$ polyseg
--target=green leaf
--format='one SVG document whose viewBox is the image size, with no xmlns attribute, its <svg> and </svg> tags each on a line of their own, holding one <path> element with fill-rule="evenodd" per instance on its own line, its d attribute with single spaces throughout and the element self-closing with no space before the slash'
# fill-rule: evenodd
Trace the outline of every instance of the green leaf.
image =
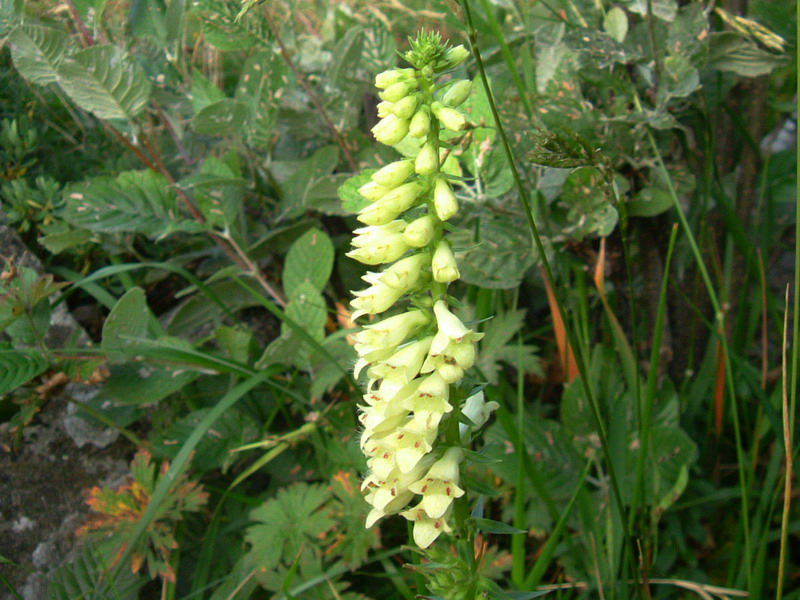
<svg viewBox="0 0 800 600">
<path fill-rule="evenodd" d="M 154 405 L 172 394 L 177 392 L 199 377 L 200 373 L 180 367 L 164 367 L 149 363 L 135 362 L 120 364 L 113 364 L 109 366 L 110 375 L 96 399 L 126 405 Z"/>
<path fill-rule="evenodd" d="M 109 553 L 106 548 L 92 544 L 83 548 L 75 560 L 58 568 L 49 583 L 47 593 L 47 600 L 74 600 L 80 598 L 91 600 L 102 598 L 113 600 L 134 600 L 139 597 L 139 591 L 147 581 L 146 577 L 132 572 L 129 565 L 112 573 L 113 553 Z"/>
<path fill-rule="evenodd" d="M 100 176 L 82 183 L 75 184 L 66 189 L 64 194 L 67 204 L 63 213 L 64 219 L 76 226 L 100 233 L 116 233 L 121 232 L 140 233 L 152 238 L 163 237 L 177 231 L 196 232 L 204 230 L 205 226 L 181 217 L 178 207 L 176 195 L 164 176 L 153 170 L 123 172 L 116 178 Z"/>
<path fill-rule="evenodd" d="M 0 396 L 18 388 L 46 370 L 49 364 L 46 358 L 39 352 L 35 350 L 18 350 L 0 349 Z"/>
<path fill-rule="evenodd" d="M 85 229 L 69 229 L 66 231 L 49 234 L 38 239 L 40 244 L 53 254 L 58 254 L 66 250 L 87 242 L 92 236 L 91 232 Z"/>
<path fill-rule="evenodd" d="M 21 75 L 34 84 L 45 85 L 56 82 L 58 78 L 57 69 L 71 49 L 69 35 L 63 30 L 30 23 L 25 23 L 16 27 L 10 34 L 11 54 L 14 65 Z"/>
<path fill-rule="evenodd" d="M 286 316 L 297 324 L 301 324 L 303 328 L 310 336 L 319 341 L 324 338 L 324 327 L 327 317 L 327 311 L 324 299 L 314 285 L 304 280 L 294 289 L 286 308 Z M 284 322 L 282 326 L 283 333 L 288 335 L 291 330 Z"/>
<path fill-rule="evenodd" d="M 663 102 L 670 98 L 680 98 L 688 96 L 700 87 L 699 72 L 692 64 L 688 57 L 683 54 L 676 54 L 668 56 L 664 60 L 664 76 L 663 81 L 664 85 L 659 88 L 659 100 Z"/>
<path fill-rule="evenodd" d="M 740 76 L 751 78 L 769 74 L 776 68 L 787 63 L 787 58 L 783 55 L 775 54 L 762 49 L 753 41 L 739 33 L 730 31 L 711 34 L 710 39 L 709 65 L 721 71 L 732 72 Z"/>
<path fill-rule="evenodd" d="M 628 20 L 625 11 L 619 7 L 615 6 L 607 12 L 603 23 L 604 30 L 615 40 L 619 43 L 623 43 L 628 31 Z"/>
<path fill-rule="evenodd" d="M 397 46 L 393 35 L 382 21 L 373 18 L 364 30 L 364 46 L 361 58 L 363 66 L 371 76 L 383 71 L 395 67 Z"/>
<path fill-rule="evenodd" d="M 344 211 L 354 214 L 358 212 L 363 208 L 370 204 L 370 201 L 366 199 L 357 192 L 358 188 L 372 180 L 371 176 L 377 169 L 366 169 L 360 173 L 349 178 L 339 187 L 338 192 Z"/>
<path fill-rule="evenodd" d="M 247 105 L 249 111 L 244 128 L 245 137 L 249 145 L 258 148 L 268 149 L 274 144 L 273 133 L 280 105 L 280 100 L 287 88 L 294 83 L 293 75 L 280 55 L 268 48 L 254 54 L 247 60 L 241 72 L 235 95 L 236 100 Z"/>
<path fill-rule="evenodd" d="M 122 49 L 112 45 L 98 45 L 79 51 L 59 64 L 57 70 L 59 84 L 73 101 L 83 109 L 102 119 L 125 119 L 129 121 L 145 108 L 150 98 L 151 85 L 141 66 L 130 58 Z"/>
<path fill-rule="evenodd" d="M 360 27 L 351 27 L 337 44 L 334 50 L 332 59 L 325 78 L 326 82 L 340 89 L 345 89 L 352 84 L 357 77 L 357 72 L 360 64 L 365 42 L 364 30 Z"/>
<path fill-rule="evenodd" d="M 303 283 L 308 283 L 314 290 L 319 291 L 323 290 L 331 274 L 335 254 L 333 244 L 327 234 L 316 228 L 312 228 L 302 235 L 291 247 L 287 255 L 284 267 L 283 280 L 284 290 L 289 298 L 296 298 Z"/>
<path fill-rule="evenodd" d="M 616 226 L 618 219 L 617 211 L 609 202 L 606 195 L 606 188 L 603 177 L 599 170 L 593 167 L 581 167 L 573 171 L 567 178 L 562 189 L 561 200 L 558 204 L 567 211 L 566 216 L 567 223 L 563 233 L 575 239 L 580 240 L 587 236 L 608 236 Z"/>
<path fill-rule="evenodd" d="M 102 332 L 102 346 L 105 351 L 135 347 L 139 345 L 139 340 L 147 338 L 148 322 L 150 318 L 150 312 L 147 304 L 144 290 L 139 287 L 134 287 L 124 294 L 117 302 L 105 320 Z"/>
<path fill-rule="evenodd" d="M 284 186 L 284 193 L 281 204 L 282 209 L 290 216 L 297 216 L 303 212 L 308 194 L 318 180 L 331 174 L 335 170 L 339 157 L 339 148 L 334 145 L 328 145 L 319 149 L 310 157 L 303 161 L 297 170 L 289 177 Z"/>
<path fill-rule="evenodd" d="M 518 370 L 528 373 L 543 375 L 539 360 L 535 355 L 536 347 L 517 344 L 514 339 L 516 334 L 524 325 L 525 311 L 521 310 L 497 314 L 485 324 L 484 329 L 485 336 L 481 343 L 481 350 L 478 356 L 477 364 L 482 375 L 491 383 L 497 384 L 501 361 L 507 362 L 515 366 Z"/>
<path fill-rule="evenodd" d="M 221 136 L 239 133 L 248 115 L 248 108 L 245 104 L 226 98 L 215 102 L 206 106 L 191 119 L 191 129 L 200 135 Z"/>
<path fill-rule="evenodd" d="M 225 470 L 240 456 L 229 451 L 255 439 L 258 433 L 258 429 L 252 419 L 236 408 L 224 413 L 217 421 L 212 429 L 208 429 L 198 443 L 192 462 L 193 469 L 203 472 L 219 468 Z M 156 455 L 171 459 L 175 457 L 181 445 L 208 413 L 210 409 L 200 409 L 189 414 L 174 423 L 165 431 L 152 436 L 150 440 L 152 450 Z"/>
<path fill-rule="evenodd" d="M 324 508 L 331 496 L 326 486 L 298 483 L 290 487 L 280 490 L 276 496 L 251 512 L 250 519 L 259 523 L 248 528 L 244 538 L 250 546 L 249 554 L 257 565 L 265 571 L 271 571 L 281 563 L 288 563 L 295 559 L 303 547 L 312 552 L 321 537 L 333 526 L 334 522 Z"/>
<path fill-rule="evenodd" d="M 629 11 L 643 16 L 648 15 L 651 9 L 654 16 L 665 21 L 670 22 L 674 21 L 677 14 L 678 6 L 676 0 L 623 0 Z"/>
<path fill-rule="evenodd" d="M 469 251 L 456 255 L 463 280 L 467 283 L 494 289 L 510 289 L 518 286 L 527 271 L 537 261 L 531 246 L 530 232 L 520 223 L 487 215 L 481 217 L 478 228 L 478 236 L 474 236 L 472 231 L 456 232 L 452 237 L 457 251 L 465 248 Z"/>
<path fill-rule="evenodd" d="M 224 93 L 210 80 L 203 75 L 201 71 L 194 69 L 192 71 L 192 82 L 191 95 L 192 107 L 195 114 L 200 112 L 205 107 L 218 101 L 225 99 Z"/>
<path fill-rule="evenodd" d="M 519 529 L 511 526 L 505 523 L 484 518 L 471 517 L 472 519 L 479 530 L 489 533 L 495 534 L 510 535 L 522 533 L 527 533 L 526 530 Z"/>
</svg>

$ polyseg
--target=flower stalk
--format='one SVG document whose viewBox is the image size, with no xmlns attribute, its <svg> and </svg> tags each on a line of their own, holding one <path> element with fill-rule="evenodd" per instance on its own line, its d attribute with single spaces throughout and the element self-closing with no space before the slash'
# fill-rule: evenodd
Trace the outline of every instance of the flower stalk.
<svg viewBox="0 0 800 600">
<path fill-rule="evenodd" d="M 372 509 L 365 524 L 370 527 L 387 515 L 400 514 L 413 524 L 412 537 L 420 549 L 429 548 L 441 534 L 463 533 L 467 509 L 462 474 L 464 467 L 464 445 L 469 442 L 471 432 L 484 423 L 497 404 L 484 402 L 482 394 L 475 394 L 460 405 L 460 400 L 468 395 L 458 389 L 476 358 L 476 343 L 484 336 L 465 325 L 450 309 L 447 287 L 461 277 L 455 251 L 446 237 L 444 222 L 456 216 L 460 207 L 443 163 L 449 155 L 439 142 L 442 133 L 463 131 L 468 121 L 458 108 L 470 95 L 471 81 L 459 79 L 439 88 L 437 78 L 466 60 L 469 53 L 461 46 L 450 48 L 438 35 L 422 32 L 412 43 L 405 57 L 412 67 L 382 72 L 374 80 L 382 101 L 377 108 L 381 121 L 371 130 L 377 141 L 389 145 L 412 141 L 419 148 L 415 155 L 386 165 L 371 175 L 371 181 L 358 190 L 369 203 L 357 215 L 365 226 L 355 230 L 350 257 L 370 266 L 382 265 L 382 270 L 368 272 L 363 278 L 370 286 L 353 294 L 354 320 L 367 315 L 376 316 L 402 306 L 400 313 L 369 324 L 354 336 L 358 358 L 354 371 L 356 376 L 366 373 L 367 382 L 359 417 L 364 428 L 360 445 L 367 458 L 368 471 L 361 487 Z"/>
</svg>

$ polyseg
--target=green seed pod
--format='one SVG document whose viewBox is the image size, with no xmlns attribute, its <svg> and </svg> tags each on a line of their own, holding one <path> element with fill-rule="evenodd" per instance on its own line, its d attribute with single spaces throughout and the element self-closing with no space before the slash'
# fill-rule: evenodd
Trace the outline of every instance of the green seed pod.
<svg viewBox="0 0 800 600">
<path fill-rule="evenodd" d="M 418 97 L 417 93 L 412 95 L 409 95 L 393 104 L 392 113 L 399 118 L 408 119 L 414 115 L 418 101 Z"/>
<path fill-rule="evenodd" d="M 442 99 L 444 104 L 450 107 L 456 107 L 463 103 L 470 95 L 471 87 L 471 81 L 467 80 L 459 80 L 446 91 Z"/>
<path fill-rule="evenodd" d="M 409 132 L 413 137 L 420 138 L 426 137 L 430 128 L 430 116 L 428 106 L 422 106 L 415 113 L 411 120 L 409 128 Z"/>
<path fill-rule="evenodd" d="M 418 174 L 423 175 L 429 175 L 435 173 L 439 167 L 439 163 L 436 148 L 432 142 L 426 142 L 422 147 L 415 161 L 415 169 Z"/>
</svg>

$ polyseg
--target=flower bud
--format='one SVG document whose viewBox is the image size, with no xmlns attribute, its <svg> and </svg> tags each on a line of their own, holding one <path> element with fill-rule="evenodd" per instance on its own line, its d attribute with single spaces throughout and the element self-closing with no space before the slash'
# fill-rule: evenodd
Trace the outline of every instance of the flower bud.
<svg viewBox="0 0 800 600">
<path fill-rule="evenodd" d="M 443 96 L 442 100 L 445 105 L 451 107 L 455 107 L 460 105 L 469 97 L 471 90 L 471 81 L 467 80 L 459 80 L 450 87 L 448 89 Z"/>
<path fill-rule="evenodd" d="M 495 401 L 485 402 L 483 392 L 478 392 L 467 399 L 462 407 L 462 414 L 472 422 L 474 426 L 463 423 L 459 425 L 462 441 L 466 441 L 470 430 L 476 430 L 483 426 L 489 418 L 492 411 L 496 410 L 500 405 Z"/>
<path fill-rule="evenodd" d="M 397 187 L 406 181 L 414 172 L 414 162 L 410 159 L 393 162 L 383 167 L 374 173 L 371 177 L 372 181 L 382 186 L 389 188 L 393 188 Z"/>
<path fill-rule="evenodd" d="M 458 203 L 454 193 L 449 183 L 445 178 L 440 176 L 436 178 L 434 188 L 434 207 L 438 218 L 444 221 L 448 220 L 458 212 Z"/>
<path fill-rule="evenodd" d="M 396 220 L 385 225 L 377 226 L 370 226 L 358 228 L 353 232 L 355 235 L 351 241 L 351 245 L 357 248 L 381 244 L 386 237 L 392 236 L 403 233 L 406 226 L 405 222 L 401 220 Z"/>
<path fill-rule="evenodd" d="M 416 80 L 410 81 L 400 81 L 391 85 L 378 95 L 383 100 L 391 102 L 397 102 L 407 96 L 411 92 L 416 89 L 417 85 Z"/>
<path fill-rule="evenodd" d="M 351 318 L 354 320 L 365 314 L 376 314 L 384 312 L 390 308 L 400 297 L 403 293 L 403 291 L 382 284 L 379 282 L 364 290 L 351 292 L 356 298 L 351 301 L 351 306 L 357 309 L 353 314 Z"/>
<path fill-rule="evenodd" d="M 428 135 L 430 127 L 430 116 L 428 106 L 422 106 L 415 113 L 411 120 L 409 128 L 409 132 L 413 137 L 422 138 Z"/>
<path fill-rule="evenodd" d="M 418 174 L 423 175 L 429 175 L 436 172 L 439 167 L 438 155 L 435 147 L 433 143 L 429 141 L 424 144 L 416 158 L 415 163 L 415 169 Z"/>
<path fill-rule="evenodd" d="M 401 289 L 405 292 L 413 288 L 419 279 L 423 269 L 430 265 L 430 255 L 427 253 L 419 253 L 400 260 L 381 273 L 380 282 L 394 288 Z"/>
<path fill-rule="evenodd" d="M 447 64 L 447 68 L 452 68 L 462 63 L 470 56 L 470 52 L 462 45 L 458 45 L 446 51 L 444 59 Z"/>
<path fill-rule="evenodd" d="M 414 205 L 423 189 L 417 182 L 411 182 L 400 186 L 392 190 L 386 194 L 379 200 L 367 206 L 359 212 L 358 220 L 369 225 L 383 225 L 393 220 L 403 212 L 407 210 Z"/>
<path fill-rule="evenodd" d="M 400 349 L 391 357 L 374 365 L 369 369 L 368 374 L 371 379 L 392 379 L 396 381 L 410 382 L 417 376 L 430 347 L 432 336 L 409 344 Z"/>
<path fill-rule="evenodd" d="M 455 131 L 460 131 L 464 129 L 466 125 L 466 119 L 462 113 L 455 109 L 445 106 L 439 102 L 434 102 L 431 106 L 433 113 L 445 128 Z"/>
<path fill-rule="evenodd" d="M 402 256 L 410 248 L 403 239 L 402 233 L 385 235 L 368 244 L 365 244 L 347 253 L 345 255 L 364 264 L 371 265 L 393 262 Z"/>
<path fill-rule="evenodd" d="M 376 75 L 375 80 L 375 87 L 381 89 L 385 89 L 398 82 L 412 78 L 414 75 L 414 69 L 408 68 L 406 69 L 390 69 Z"/>
<path fill-rule="evenodd" d="M 433 255 L 431 266 L 434 280 L 441 283 L 450 283 L 459 279 L 460 275 L 454 255 L 448 241 L 443 240 L 438 243 Z"/>
<path fill-rule="evenodd" d="M 373 180 L 365 184 L 358 188 L 358 192 L 366 199 L 374 202 L 386 195 L 392 188 L 381 185 Z"/>
<path fill-rule="evenodd" d="M 414 115 L 418 101 L 418 95 L 414 94 L 415 95 L 409 95 L 394 103 L 393 107 L 391 112 L 399 118 L 405 119 L 409 119 Z"/>
<path fill-rule="evenodd" d="M 433 215 L 426 215 L 415 220 L 408 224 L 403 234 L 404 241 L 411 247 L 419 248 L 429 244 L 435 232 L 435 227 L 439 220 Z"/>
<path fill-rule="evenodd" d="M 384 118 L 375 125 L 372 129 L 372 133 L 377 141 L 386 145 L 393 145 L 398 143 L 405 137 L 408 132 L 409 126 L 408 120 L 398 118 L 393 114 Z"/>
<path fill-rule="evenodd" d="M 382 101 L 377 106 L 377 116 L 382 119 L 392 114 L 395 104 L 391 102 Z"/>
</svg>

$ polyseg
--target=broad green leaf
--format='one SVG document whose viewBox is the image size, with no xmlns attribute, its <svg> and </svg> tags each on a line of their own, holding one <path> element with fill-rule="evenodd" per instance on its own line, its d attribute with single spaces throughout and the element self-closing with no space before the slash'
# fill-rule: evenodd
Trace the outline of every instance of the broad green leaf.
<svg viewBox="0 0 800 600">
<path fill-rule="evenodd" d="M 625 5 L 630 11 L 644 16 L 649 14 L 651 9 L 653 16 L 668 22 L 674 21 L 677 15 L 678 5 L 676 0 L 623 0 Z"/>
<path fill-rule="evenodd" d="M 62 216 L 75 226 L 102 233 L 114 233 L 121 232 L 140 233 L 152 238 L 162 237 L 177 231 L 192 232 L 202 231 L 206 227 L 196 222 L 182 218 L 178 206 L 177 196 L 164 176 L 154 171 L 125 171 L 115 178 L 100 176 L 82 183 L 74 184 L 66 189 L 64 193 L 67 203 Z"/>
<path fill-rule="evenodd" d="M 56 82 L 58 78 L 58 67 L 71 50 L 69 37 L 66 31 L 32 23 L 25 23 L 16 27 L 10 34 L 11 54 L 14 65 L 21 75 L 34 84 L 45 85 Z"/>
<path fill-rule="evenodd" d="M 323 297 L 313 284 L 307 281 L 303 281 L 294 289 L 286 308 L 286 316 L 299 325 L 313 338 L 320 341 L 324 338 L 324 327 L 327 317 L 327 308 Z M 284 322 L 282 326 L 283 333 L 287 335 L 292 331 Z"/>
<path fill-rule="evenodd" d="M 339 150 L 337 146 L 329 145 L 321 148 L 303 162 L 292 174 L 284 185 L 284 196 L 281 203 L 283 209 L 288 216 L 297 216 L 302 212 L 306 204 L 306 196 L 317 180 L 329 175 L 334 171 L 339 159 Z"/>
<path fill-rule="evenodd" d="M 485 336 L 481 343 L 480 352 L 476 363 L 482 375 L 490 382 L 496 384 L 501 367 L 500 362 L 506 362 L 513 365 L 520 371 L 528 373 L 543 374 L 538 358 L 535 354 L 536 347 L 527 345 L 517 345 L 515 334 L 522 328 L 526 311 L 520 310 L 497 314 L 486 323 L 483 329 Z"/>
<path fill-rule="evenodd" d="M 364 31 L 364 47 L 361 59 L 364 67 L 371 76 L 395 66 L 397 46 L 393 35 L 382 21 L 375 19 L 370 21 Z"/>
<path fill-rule="evenodd" d="M 240 133 L 249 112 L 246 105 L 231 99 L 226 98 L 207 105 L 192 118 L 191 125 L 192 130 L 202 135 L 221 136 Z"/>
<path fill-rule="evenodd" d="M 510 289 L 518 286 L 528 269 L 534 265 L 537 259 L 531 245 L 530 233 L 523 224 L 486 215 L 480 219 L 476 237 L 473 231 L 462 230 L 453 235 L 458 263 L 463 281 L 468 283 L 493 289 Z"/>
<path fill-rule="evenodd" d="M 40 244 L 53 254 L 57 254 L 71 248 L 89 241 L 92 235 L 91 232 L 85 229 L 69 229 L 66 231 L 49 234 L 38 239 Z"/>
<path fill-rule="evenodd" d="M 342 207 L 345 212 L 354 214 L 358 212 L 363 208 L 370 204 L 370 201 L 366 199 L 358 193 L 357 189 L 371 180 L 371 176 L 377 169 L 367 169 L 356 175 L 349 178 L 339 187 L 338 192 L 339 197 L 342 203 Z"/>
<path fill-rule="evenodd" d="M 558 205 L 566 211 L 566 226 L 562 232 L 574 239 L 580 240 L 587 236 L 608 236 L 616 226 L 618 218 L 617 211 L 608 201 L 605 189 L 605 184 L 601 173 L 595 167 L 581 167 L 573 171 L 567 178 L 562 189 L 561 200 Z"/>
<path fill-rule="evenodd" d="M 787 60 L 786 56 L 777 54 L 761 49 L 755 42 L 739 33 L 730 31 L 711 34 L 709 60 L 709 65 L 720 71 L 732 72 L 743 77 L 756 77 L 769 74 L 774 69 L 785 64 Z"/>
<path fill-rule="evenodd" d="M 623 43 L 628 31 L 628 21 L 626 13 L 622 8 L 616 6 L 607 11 L 603 24 L 604 30 L 615 40 L 619 43 Z"/>
<path fill-rule="evenodd" d="M 178 48 L 184 28 L 184 20 L 187 9 L 187 0 L 170 0 L 167 6 L 165 16 L 165 41 L 168 54 L 171 58 L 175 58 L 177 55 Z"/>
<path fill-rule="evenodd" d="M 145 108 L 150 98 L 151 85 L 142 67 L 132 59 L 121 49 L 112 45 L 97 45 L 80 51 L 60 63 L 57 68 L 58 82 L 67 94 L 78 106 L 102 119 L 121 119 L 130 120 Z"/>
<path fill-rule="evenodd" d="M 364 30 L 360 27 L 352 27 L 345 34 L 335 47 L 330 65 L 326 74 L 326 82 L 340 89 L 346 89 L 356 78 L 364 47 L 365 39 Z"/>
<path fill-rule="evenodd" d="M 170 395 L 177 392 L 200 376 L 199 372 L 179 367 L 166 367 L 152 363 L 134 362 L 129 362 L 122 364 L 112 364 L 109 368 L 110 374 L 97 398 L 97 399 L 123 405 L 135 406 L 142 405 L 154 405 Z"/>
<path fill-rule="evenodd" d="M 334 248 L 332 242 L 326 233 L 316 228 L 312 228 L 301 236 L 291 247 L 286 258 L 283 275 L 283 284 L 284 290 L 289 298 L 295 298 L 302 289 L 303 284 L 307 282 L 315 291 L 322 291 L 330 276 L 334 258 Z"/>
<path fill-rule="evenodd" d="M 267 149 L 273 145 L 273 131 L 280 106 L 280 100 L 293 82 L 293 75 L 280 55 L 268 48 L 254 54 L 247 60 L 241 71 L 234 98 L 248 107 L 248 113 L 244 128 L 245 137 L 250 146 Z"/>
<path fill-rule="evenodd" d="M 192 75 L 192 79 L 191 98 L 193 111 L 196 114 L 203 110 L 206 106 L 225 99 L 224 93 L 213 82 L 203 75 L 201 71 L 193 68 Z"/>
<path fill-rule="evenodd" d="M 271 45 L 268 29 L 262 18 L 255 11 L 237 20 L 236 15 L 235 4 L 227 3 L 222 0 L 203 0 L 195 9 L 202 20 L 202 31 L 205 42 L 222 51 L 230 51 L 247 50 L 258 44 L 265 47 Z"/>
<path fill-rule="evenodd" d="M 105 320 L 102 333 L 102 346 L 105 351 L 111 350 L 136 347 L 140 344 L 138 340 L 147 338 L 148 323 L 150 312 L 147 304 L 144 290 L 139 287 L 134 287 L 124 294 L 118 301 Z"/>
<path fill-rule="evenodd" d="M 225 469 L 240 456 L 236 454 L 231 454 L 231 450 L 254 440 L 258 433 L 258 429 L 252 419 L 238 409 L 231 409 L 221 416 L 212 429 L 208 429 L 196 447 L 191 466 L 201 472 L 219 468 Z M 152 451 L 158 456 L 173 459 L 184 442 L 208 413 L 210 409 L 200 409 L 185 416 L 174 423 L 167 430 L 150 437 Z"/>
<path fill-rule="evenodd" d="M 0 396 L 13 391 L 45 371 L 49 364 L 46 358 L 39 352 L 35 350 L 22 350 L 0 349 Z"/>
<path fill-rule="evenodd" d="M 250 556 L 265 571 L 271 571 L 281 563 L 294 561 L 305 545 L 308 552 L 313 553 L 320 538 L 335 524 L 325 506 L 332 496 L 325 486 L 297 483 L 278 492 L 276 496 L 251 512 L 249 518 L 257 523 L 247 529 L 245 540 L 250 546 Z"/>
<path fill-rule="evenodd" d="M 496 521 L 489 519 L 472 517 L 472 519 L 479 530 L 489 533 L 496 534 L 501 534 L 508 535 L 522 533 L 528 533 L 525 531 L 511 526 L 502 522 Z"/>
</svg>

